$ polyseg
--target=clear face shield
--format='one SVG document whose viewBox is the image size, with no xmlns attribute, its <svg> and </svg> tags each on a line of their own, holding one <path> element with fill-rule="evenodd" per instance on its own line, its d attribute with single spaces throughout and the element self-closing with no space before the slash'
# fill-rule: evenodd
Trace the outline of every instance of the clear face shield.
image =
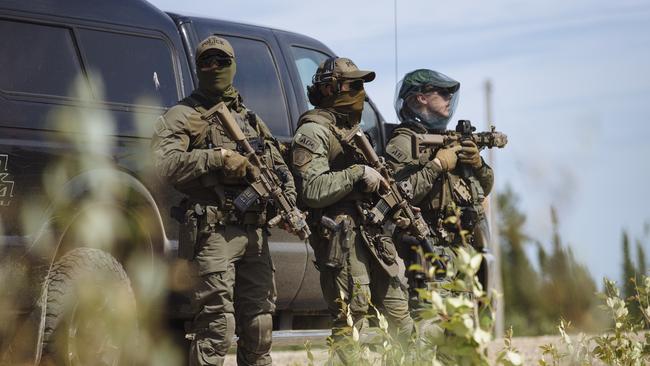
<svg viewBox="0 0 650 366">
<path fill-rule="evenodd" d="M 407 74 L 398 84 L 396 88 L 394 107 L 401 122 L 418 122 L 434 130 L 445 130 L 454 113 L 458 103 L 460 83 L 444 75 L 431 70 L 420 69 Z"/>
</svg>

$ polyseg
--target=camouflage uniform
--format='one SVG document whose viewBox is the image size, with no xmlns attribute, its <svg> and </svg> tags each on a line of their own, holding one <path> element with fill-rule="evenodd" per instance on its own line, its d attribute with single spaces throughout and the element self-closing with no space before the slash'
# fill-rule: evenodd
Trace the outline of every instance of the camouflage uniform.
<svg viewBox="0 0 650 366">
<path fill-rule="evenodd" d="M 368 227 L 359 213 L 359 205 L 373 201 L 373 193 L 363 193 L 362 188 L 365 163 L 361 154 L 355 147 L 344 141 L 344 136 L 348 136 L 353 129 L 358 128 L 358 120 L 353 120 L 336 108 L 317 107 L 301 116 L 292 146 L 292 165 L 297 179 L 301 200 L 307 207 L 311 221 L 316 227 L 310 239 L 320 274 L 321 287 L 333 321 L 333 336 L 341 334 L 340 330 L 346 327 L 346 315 L 339 300 L 342 296 L 349 306 L 356 328 L 363 328 L 370 301 L 383 312 L 392 328 L 403 337 L 410 335 L 414 324 L 409 314 L 405 288 L 398 276 L 389 274 L 377 258 L 377 253 L 369 249 L 379 240 L 389 240 L 385 243 L 395 252 L 394 245 L 389 237 L 381 236 L 379 228 Z M 328 253 L 332 245 L 340 245 L 343 252 L 342 260 L 338 266 L 328 266 Z M 344 226 L 341 233 L 335 233 L 318 223 L 323 215 Z M 394 254 L 393 259 L 399 261 L 399 257 Z M 350 61 L 353 69 L 358 70 Z"/>
<path fill-rule="evenodd" d="M 470 231 L 465 240 L 479 250 L 484 248 L 489 235 L 484 210 L 482 206 L 483 200 L 491 191 L 494 179 L 492 170 L 481 157 L 479 167 L 474 167 L 460 162 L 448 171 L 432 162 L 440 148 L 422 147 L 419 152 L 414 150 L 416 134 L 439 133 L 440 129 L 432 129 L 416 114 L 408 111 L 404 105 L 396 104 L 396 108 L 402 122 L 400 126 L 394 130 L 393 134 L 386 147 L 387 162 L 395 175 L 395 179 L 408 181 L 412 188 L 412 204 L 421 209 L 422 216 L 430 226 L 435 236 L 437 247 L 442 247 L 443 254 L 451 258 L 455 256 L 453 248 L 461 244 L 461 238 L 456 227 L 443 223 L 447 217 L 454 215 L 453 205 L 461 209 L 461 219 L 462 229 Z M 403 83 L 411 82 L 421 88 L 433 79 L 456 92 L 461 84 L 441 74 L 428 70 L 417 70 L 404 77 Z M 403 245 L 399 247 L 400 255 L 404 258 L 407 268 L 417 260 L 415 252 Z M 411 273 L 409 278 L 411 306 L 416 306 L 419 301 L 417 292 L 413 289 L 424 285 L 415 282 Z M 398 87 L 401 95 L 408 86 Z M 414 75 L 419 77 L 416 82 L 408 77 Z M 443 120 L 443 127 L 448 122 Z M 437 278 L 444 281 L 449 279 Z"/>
<path fill-rule="evenodd" d="M 180 234 L 179 249 L 197 266 L 199 278 L 193 290 L 192 305 L 195 312 L 192 328 L 194 336 L 190 352 L 190 365 L 222 365 L 235 333 L 239 336 L 237 352 L 238 365 L 271 365 L 270 353 L 272 328 L 272 314 L 275 309 L 276 290 L 266 231 L 266 205 L 261 202 L 242 214 L 233 207 L 233 201 L 247 186 L 245 179 L 230 177 L 224 174 L 224 156 L 221 149 L 237 150 L 236 142 L 229 138 L 221 126 L 202 119 L 201 114 L 221 100 L 227 101 L 228 108 L 247 137 L 258 141 L 265 157 L 285 179 L 284 189 L 295 198 L 293 179 L 281 156 L 276 143 L 263 121 L 243 105 L 241 98 L 231 85 L 228 94 L 230 98 L 216 98 L 200 88 L 194 91 L 192 95 L 167 111 L 158 121 L 152 144 L 157 172 L 178 190 L 187 195 L 185 215 L 187 219 Z"/>
</svg>

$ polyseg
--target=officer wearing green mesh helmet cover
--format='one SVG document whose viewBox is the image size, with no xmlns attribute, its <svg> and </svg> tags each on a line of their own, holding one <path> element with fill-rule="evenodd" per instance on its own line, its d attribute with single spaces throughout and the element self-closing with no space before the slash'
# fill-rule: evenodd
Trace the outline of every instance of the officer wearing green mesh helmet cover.
<svg viewBox="0 0 650 366">
<path fill-rule="evenodd" d="M 361 207 L 375 198 L 383 177 L 374 169 L 367 164 L 359 150 L 349 138 L 358 129 L 365 99 L 364 83 L 372 81 L 375 77 L 375 72 L 360 70 L 350 59 L 334 57 L 326 60 L 319 65 L 308 89 L 309 100 L 316 108 L 305 113 L 300 117 L 297 130 L 292 143 L 292 167 L 298 183 L 300 199 L 307 208 L 313 229 L 310 242 L 315 254 L 315 263 L 320 273 L 321 287 L 333 321 L 332 335 L 335 340 L 351 331 L 347 324 L 347 308 L 357 329 L 364 327 L 369 313 L 371 301 L 386 317 L 390 326 L 402 340 L 408 339 L 413 329 L 413 322 L 409 314 L 408 303 L 405 285 L 398 277 L 400 261 L 391 238 L 383 234 L 380 228 L 367 224 L 360 212 Z M 384 249 L 381 254 L 374 250 L 380 247 Z"/>
<path fill-rule="evenodd" d="M 191 333 L 190 365 L 222 365 L 234 335 L 238 334 L 237 365 L 271 365 L 272 314 L 275 309 L 276 292 L 266 227 L 268 202 L 257 202 L 243 212 L 234 207 L 234 201 L 259 173 L 259 169 L 237 151 L 237 143 L 228 135 L 220 124 L 207 118 L 205 112 L 218 103 L 223 102 L 251 144 L 255 144 L 257 152 L 283 179 L 283 189 L 295 203 L 295 188 L 292 177 L 279 151 L 277 143 L 262 120 L 243 104 L 243 99 L 233 85 L 236 63 L 234 50 L 226 39 L 211 35 L 199 44 L 196 51 L 196 65 L 199 87 L 189 96 L 167 111 L 156 123 L 152 144 L 155 167 L 159 175 L 187 197 L 173 215 L 180 222 L 179 255 L 191 261 L 198 272 L 191 299 L 194 316 Z"/>
<path fill-rule="evenodd" d="M 395 110 L 402 124 L 395 130 L 386 147 L 386 158 L 397 180 L 408 181 L 412 187 L 412 204 L 420 208 L 424 218 L 430 226 L 435 236 L 435 243 L 450 273 L 453 269 L 454 248 L 463 243 L 457 226 L 451 224 L 444 219 L 454 214 L 454 208 L 460 208 L 462 229 L 468 232 L 464 242 L 482 250 L 489 234 L 482 205 L 484 199 L 493 187 L 493 172 L 481 157 L 476 144 L 472 140 L 440 147 L 423 147 L 416 151 L 414 140 L 417 134 L 437 134 L 445 131 L 458 103 L 460 83 L 441 73 L 427 69 L 418 69 L 406 74 L 396 87 Z M 449 280 L 444 275 L 433 278 L 422 278 L 422 273 L 411 271 L 407 273 L 409 280 L 409 297 L 412 308 L 417 308 L 420 303 L 418 293 L 415 289 L 431 285 L 431 280 L 443 282 Z M 397 245 L 408 267 L 422 259 L 407 245 Z"/>
</svg>

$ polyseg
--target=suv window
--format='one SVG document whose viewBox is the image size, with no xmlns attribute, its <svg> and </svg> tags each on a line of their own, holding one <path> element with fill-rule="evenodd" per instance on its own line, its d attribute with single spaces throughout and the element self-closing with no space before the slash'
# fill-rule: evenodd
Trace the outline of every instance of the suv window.
<svg viewBox="0 0 650 366">
<path fill-rule="evenodd" d="M 0 44 L 0 63 L 2 71 L 0 75 L 0 89 L 6 91 L 61 96 L 69 95 L 73 81 L 82 71 L 70 29 L 36 24 L 5 20 L 0 20 L 0 34 L 4 35 Z"/>
<path fill-rule="evenodd" d="M 234 81 L 234 85 L 242 95 L 245 104 L 263 119 L 274 135 L 286 137 L 291 136 L 286 100 L 281 85 L 277 69 L 269 47 L 262 41 L 238 37 L 222 36 L 230 42 L 235 51 L 237 68 Z"/>
<path fill-rule="evenodd" d="M 296 46 L 291 46 L 295 64 L 299 74 L 302 86 L 302 91 L 305 97 L 304 101 L 308 101 L 307 92 L 307 86 L 312 85 L 312 78 L 320 63 L 327 59 L 329 56 L 321 52 Z M 311 107 L 305 102 L 303 108 L 306 110 Z"/>
<path fill-rule="evenodd" d="M 320 63 L 329 57 L 327 54 L 314 50 L 296 46 L 291 46 L 295 64 L 299 74 L 303 88 L 302 89 L 306 102 L 308 100 L 306 87 L 312 83 L 312 78 Z M 372 106 L 366 101 L 364 107 L 360 124 L 363 130 L 367 131 L 377 126 L 378 121 L 376 112 Z M 311 107 L 305 102 L 304 109 L 306 110 Z"/>
<path fill-rule="evenodd" d="M 179 99 L 173 65 L 172 52 L 165 42 L 161 39 L 86 29 L 79 29 L 79 38 L 89 70 L 99 73 L 103 83 L 103 90 L 93 90 L 97 98 L 103 94 L 103 100 L 117 103 L 171 106 Z M 101 87 L 93 85 L 93 88 Z"/>
</svg>

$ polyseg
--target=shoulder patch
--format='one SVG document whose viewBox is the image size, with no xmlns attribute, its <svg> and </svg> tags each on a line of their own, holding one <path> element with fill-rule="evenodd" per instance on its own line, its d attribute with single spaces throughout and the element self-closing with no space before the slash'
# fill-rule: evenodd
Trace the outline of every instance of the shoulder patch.
<svg viewBox="0 0 650 366">
<path fill-rule="evenodd" d="M 386 154 L 393 158 L 395 161 L 400 162 L 404 162 L 408 159 L 408 155 L 400 149 L 397 145 L 393 144 L 389 144 L 386 148 Z"/>
<path fill-rule="evenodd" d="M 301 147 L 295 147 L 292 152 L 292 164 L 300 170 L 309 162 L 313 159 L 313 155 L 306 149 Z"/>
<path fill-rule="evenodd" d="M 167 137 L 173 134 L 172 133 L 172 132 L 167 125 L 164 117 L 160 116 L 157 120 L 154 125 L 154 131 L 157 136 L 162 137 Z"/>
<path fill-rule="evenodd" d="M 297 133 L 294 139 L 294 141 L 296 144 L 301 146 L 314 153 L 316 152 L 318 147 L 319 147 L 319 143 L 317 141 L 310 137 L 301 133 Z"/>
</svg>

